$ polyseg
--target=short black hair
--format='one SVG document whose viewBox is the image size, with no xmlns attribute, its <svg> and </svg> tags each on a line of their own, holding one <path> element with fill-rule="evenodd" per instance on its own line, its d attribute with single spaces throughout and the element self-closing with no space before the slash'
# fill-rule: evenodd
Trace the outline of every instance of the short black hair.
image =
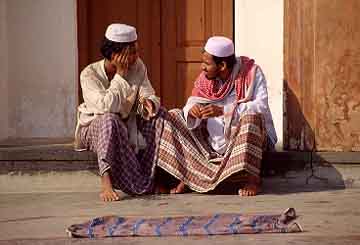
<svg viewBox="0 0 360 245">
<path fill-rule="evenodd" d="M 233 67 L 236 63 L 236 58 L 234 53 L 233 55 L 232 55 L 225 57 L 219 57 L 212 55 L 213 59 L 216 64 L 217 65 L 218 65 L 222 62 L 225 62 L 228 68 L 233 68 Z"/>
<path fill-rule="evenodd" d="M 102 42 L 102 44 L 100 50 L 101 53 L 103 57 L 109 60 L 111 60 L 111 57 L 112 53 L 118 53 L 122 51 L 125 47 L 134 45 L 136 41 L 130 42 L 123 42 L 125 43 L 115 42 L 110 40 L 105 37 Z"/>
</svg>

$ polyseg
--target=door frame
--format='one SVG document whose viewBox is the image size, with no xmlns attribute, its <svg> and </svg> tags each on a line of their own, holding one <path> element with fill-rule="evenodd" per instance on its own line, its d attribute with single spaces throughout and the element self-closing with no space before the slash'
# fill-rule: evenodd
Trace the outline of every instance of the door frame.
<svg viewBox="0 0 360 245">
<path fill-rule="evenodd" d="M 83 69 L 90 63 L 90 57 L 88 49 L 89 49 L 89 37 L 90 33 L 88 32 L 89 28 L 88 26 L 89 21 L 88 17 L 89 13 L 88 0 L 76 0 L 77 28 L 78 61 L 78 65 L 77 94 L 77 103 L 78 105 L 83 102 L 83 100 L 80 83 L 80 74 Z M 164 69 L 165 63 L 163 51 L 161 49 L 161 43 L 164 35 L 161 31 L 162 25 L 161 16 L 163 15 L 162 10 L 162 0 L 152 1 L 151 6 L 153 15 L 160 16 L 159 21 L 154 21 L 151 28 L 156 31 L 156 27 L 159 27 L 157 32 L 155 31 L 154 38 L 152 38 L 151 47 L 152 56 L 151 61 L 152 64 L 161 64 L 153 67 L 152 72 L 152 77 L 151 82 L 158 95 L 162 98 L 166 92 L 161 84 L 161 80 L 163 76 L 161 69 Z M 235 7 L 236 1 L 232 0 L 232 24 L 233 40 L 235 44 Z M 159 55 L 153 55 L 157 53 Z M 145 10 L 148 11 L 148 8 Z"/>
</svg>

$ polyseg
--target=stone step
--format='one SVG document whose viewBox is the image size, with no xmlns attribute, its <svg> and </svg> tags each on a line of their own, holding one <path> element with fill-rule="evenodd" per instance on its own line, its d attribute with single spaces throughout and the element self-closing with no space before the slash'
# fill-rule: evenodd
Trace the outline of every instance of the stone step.
<svg viewBox="0 0 360 245">
<path fill-rule="evenodd" d="M 19 144 L 0 144 L 0 192 L 56 191 L 88 191 L 97 189 L 99 185 L 97 173 L 98 170 L 96 154 L 87 151 L 81 152 L 74 151 L 72 143 L 64 142 L 48 142 L 40 140 L 38 141 Z M 335 188 L 358 187 L 360 182 L 360 153 L 356 152 L 307 152 L 282 151 L 278 152 L 265 152 L 263 161 L 265 182 L 270 185 L 275 185 L 281 187 L 286 191 L 291 183 L 295 189 L 296 185 L 300 190 L 305 191 L 315 185 L 319 188 Z"/>
<path fill-rule="evenodd" d="M 273 192 L 275 187 L 277 194 L 285 194 L 291 192 L 304 192 L 332 190 L 340 190 L 350 188 L 360 188 L 360 165 L 342 164 L 334 164 L 325 166 L 315 164 L 313 168 L 306 168 L 294 171 L 290 170 L 283 174 L 270 176 L 264 176 L 262 183 L 262 189 L 265 193 L 270 191 Z M 16 171 L 0 174 L 0 193 L 10 193 L 69 192 L 100 192 L 100 180 L 97 169 L 95 170 L 83 170 L 61 171 L 52 170 L 42 171 Z"/>
<path fill-rule="evenodd" d="M 6 173 L 16 171 L 66 171 L 93 170 L 97 170 L 97 155 L 89 151 L 79 152 L 74 151 L 72 143 L 57 142 L 53 143 L 40 141 L 32 144 L 7 144 L 9 145 L 0 144 L 0 173 Z M 330 164 L 360 164 L 360 152 L 309 152 L 287 151 L 280 151 L 276 152 L 265 152 L 263 164 L 265 173 L 271 172 L 276 173 L 282 173 L 293 170 L 300 170 L 313 163 L 325 165 Z"/>
<path fill-rule="evenodd" d="M 48 144 L 47 145 L 21 146 L 0 148 L 0 173 L 4 173 L 16 171 L 69 171 L 86 170 L 97 169 L 97 161 L 96 154 L 87 151 L 81 152 L 77 152 L 73 150 L 73 144 Z"/>
</svg>

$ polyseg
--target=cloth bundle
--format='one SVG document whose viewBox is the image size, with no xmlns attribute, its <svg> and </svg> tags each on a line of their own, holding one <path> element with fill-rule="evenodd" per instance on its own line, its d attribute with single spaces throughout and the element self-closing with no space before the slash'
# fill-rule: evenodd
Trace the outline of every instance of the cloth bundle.
<svg viewBox="0 0 360 245">
<path fill-rule="evenodd" d="M 151 218 L 141 218 L 113 216 L 109 216 L 99 217 L 81 224 L 76 224 L 71 226 L 66 230 L 70 237 L 87 238 L 92 238 L 126 236 L 170 236 L 211 235 L 220 235 L 266 233 L 279 233 L 302 232 L 301 226 L 294 221 L 297 217 L 294 209 L 290 208 L 280 214 L 216 214 L 208 216 L 191 216 L 173 217 Z"/>
</svg>

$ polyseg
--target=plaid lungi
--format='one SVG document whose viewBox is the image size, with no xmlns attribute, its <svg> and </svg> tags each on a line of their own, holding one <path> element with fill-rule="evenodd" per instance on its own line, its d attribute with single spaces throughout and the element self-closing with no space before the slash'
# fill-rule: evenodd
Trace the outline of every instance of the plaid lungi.
<svg viewBox="0 0 360 245">
<path fill-rule="evenodd" d="M 99 169 L 100 175 L 103 175 L 106 171 L 110 169 L 110 174 L 112 182 L 114 188 L 119 189 L 126 193 L 136 195 L 149 193 L 153 192 L 155 168 L 157 159 L 157 150 L 163 125 L 163 117 L 167 112 L 161 108 L 157 116 L 148 121 L 143 119 L 139 115 L 137 118 L 137 127 L 145 139 L 147 147 L 136 154 L 130 144 L 128 138 L 128 133 L 126 125 L 117 114 L 108 113 L 99 116 L 93 120 L 89 126 L 81 129 L 80 137 L 83 144 L 90 150 L 96 153 L 98 158 Z"/>
<path fill-rule="evenodd" d="M 192 130 L 188 129 L 181 110 L 176 109 L 168 112 L 164 124 L 164 130 L 161 137 L 159 149 L 158 166 L 178 179 L 182 181 L 191 189 L 197 192 L 207 192 L 214 189 L 221 182 L 236 173 L 245 172 L 243 173 L 259 176 L 263 150 L 265 146 L 266 133 L 263 116 L 260 114 L 246 114 L 242 115 L 236 127 L 232 130 L 230 140 L 226 152 L 222 155 L 217 154 L 211 147 L 207 140 L 206 129 L 204 125 Z"/>
</svg>

